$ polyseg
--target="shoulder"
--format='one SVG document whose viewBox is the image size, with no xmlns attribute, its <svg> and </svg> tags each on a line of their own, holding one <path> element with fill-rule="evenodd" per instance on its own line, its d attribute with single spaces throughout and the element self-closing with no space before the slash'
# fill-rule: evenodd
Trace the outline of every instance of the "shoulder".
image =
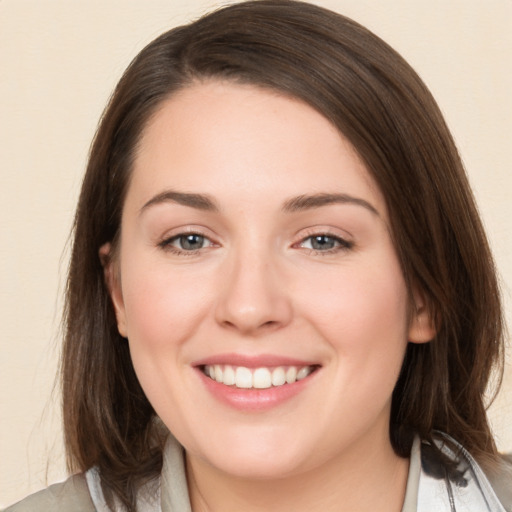
<svg viewBox="0 0 512 512">
<path fill-rule="evenodd" d="M 19 502 L 7 508 L 4 512 L 51 512 L 57 511 L 62 512 L 94 512 L 95 508 L 90 496 L 85 476 L 81 474 L 70 476 L 65 482 L 52 485 L 46 489 L 31 495 Z"/>
<path fill-rule="evenodd" d="M 488 474 L 489 480 L 495 492 L 501 501 L 504 507 L 507 512 L 512 512 L 512 454 L 502 456 L 502 462 L 499 468 L 497 468 L 495 472 Z"/>
<path fill-rule="evenodd" d="M 446 434 L 438 433 L 432 444 L 424 440 L 421 444 L 421 467 L 418 492 L 418 504 L 428 504 L 428 510 L 462 510 L 480 512 L 512 512 L 512 470 L 505 457 L 499 467 L 495 467 L 492 473 L 484 471 L 466 449 Z"/>
</svg>

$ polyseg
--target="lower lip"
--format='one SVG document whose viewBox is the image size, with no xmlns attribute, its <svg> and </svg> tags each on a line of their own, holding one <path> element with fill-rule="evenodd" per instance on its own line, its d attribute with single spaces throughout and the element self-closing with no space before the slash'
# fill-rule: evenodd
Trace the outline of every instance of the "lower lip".
<svg viewBox="0 0 512 512">
<path fill-rule="evenodd" d="M 302 380 L 289 384 L 262 389 L 243 389 L 225 385 L 217 382 L 204 374 L 201 369 L 197 368 L 200 378 L 210 393 L 218 400 L 231 407 L 242 411 L 263 412 L 279 406 L 291 399 L 305 389 L 315 377 L 318 372 L 318 369 Z"/>
</svg>

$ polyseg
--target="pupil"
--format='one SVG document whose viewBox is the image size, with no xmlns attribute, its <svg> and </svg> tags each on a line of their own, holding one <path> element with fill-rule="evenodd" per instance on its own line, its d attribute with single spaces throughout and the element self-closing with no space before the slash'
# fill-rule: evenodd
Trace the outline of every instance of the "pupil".
<svg viewBox="0 0 512 512">
<path fill-rule="evenodd" d="M 199 249 L 203 246 L 204 239 L 201 235 L 193 234 L 189 234 L 181 237 L 181 244 L 183 249 L 188 250 L 192 250 Z"/>
<path fill-rule="evenodd" d="M 335 242 L 333 238 L 324 235 L 321 235 L 313 237 L 312 244 L 313 249 L 319 250 L 326 249 L 332 249 L 334 246 Z"/>
</svg>

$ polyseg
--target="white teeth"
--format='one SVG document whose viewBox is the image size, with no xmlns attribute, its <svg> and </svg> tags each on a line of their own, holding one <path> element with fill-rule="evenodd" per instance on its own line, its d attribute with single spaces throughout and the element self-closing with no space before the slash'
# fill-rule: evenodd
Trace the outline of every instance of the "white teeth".
<svg viewBox="0 0 512 512">
<path fill-rule="evenodd" d="M 243 367 L 238 367 L 235 372 L 235 386 L 239 388 L 252 388 L 252 373 L 250 369 Z"/>
<path fill-rule="evenodd" d="M 260 389 L 270 388 L 272 385 L 272 378 L 270 370 L 266 368 L 259 368 L 254 371 L 253 378 L 253 387 Z"/>
<path fill-rule="evenodd" d="M 286 381 L 289 385 L 290 384 L 296 381 L 297 371 L 298 370 L 294 367 L 289 367 L 286 372 Z"/>
<path fill-rule="evenodd" d="M 311 372 L 311 369 L 308 367 L 303 367 L 298 370 L 296 378 L 297 380 L 301 380 L 308 376 Z"/>
<path fill-rule="evenodd" d="M 230 386 L 235 384 L 236 381 L 235 376 L 235 372 L 232 366 L 226 365 L 224 369 L 223 379 L 223 383 Z"/>
<path fill-rule="evenodd" d="M 272 385 L 275 386 L 279 386 L 285 384 L 286 380 L 286 376 L 284 368 L 280 367 L 273 369 L 272 376 Z"/>
<path fill-rule="evenodd" d="M 251 369 L 244 367 L 234 367 L 230 365 L 207 365 L 203 367 L 203 372 L 212 379 L 227 386 L 233 386 L 243 389 L 264 389 L 290 384 L 303 379 L 310 375 L 315 370 L 313 366 L 294 367 L 296 366 L 270 368 L 262 367 L 255 369 Z"/>
</svg>

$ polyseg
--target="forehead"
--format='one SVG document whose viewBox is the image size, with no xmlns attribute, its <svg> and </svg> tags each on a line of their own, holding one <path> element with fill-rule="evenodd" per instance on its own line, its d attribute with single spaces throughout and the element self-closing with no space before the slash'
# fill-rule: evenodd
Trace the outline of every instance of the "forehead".
<svg viewBox="0 0 512 512">
<path fill-rule="evenodd" d="M 306 103 L 271 90 L 263 89 L 255 86 L 213 81 L 191 84 L 163 102 L 147 124 L 142 134 L 134 164 L 131 189 L 136 187 L 141 196 L 148 196 L 159 188 L 171 187 L 187 191 L 216 194 L 235 191 L 249 198 L 260 192 L 275 195 L 280 191 L 292 195 L 320 192 L 343 192 L 361 195 L 383 205 L 383 198 L 356 150 L 331 122 Z"/>
</svg>

